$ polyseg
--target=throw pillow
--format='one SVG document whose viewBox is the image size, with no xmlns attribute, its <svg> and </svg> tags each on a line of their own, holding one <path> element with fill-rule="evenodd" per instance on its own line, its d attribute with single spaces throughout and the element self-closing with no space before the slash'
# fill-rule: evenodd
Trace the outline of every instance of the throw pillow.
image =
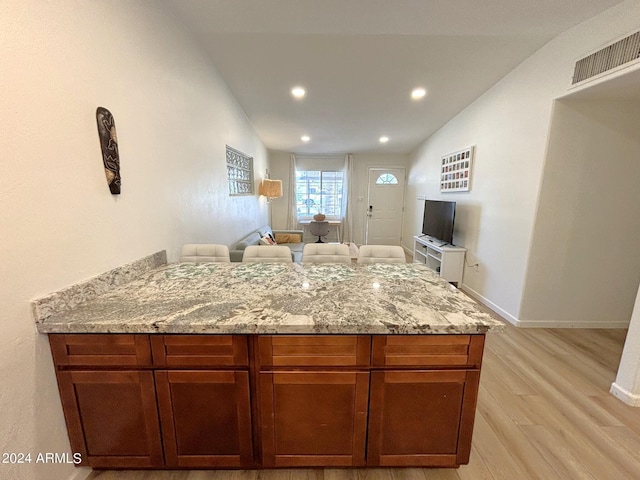
<svg viewBox="0 0 640 480">
<path fill-rule="evenodd" d="M 275 241 L 267 234 L 266 234 L 262 236 L 260 240 L 260 244 L 265 245 L 275 245 Z"/>
<path fill-rule="evenodd" d="M 275 235 L 275 239 L 278 244 L 287 243 L 299 243 L 302 241 L 301 236 L 300 234 L 284 233 L 276 233 Z"/>
</svg>

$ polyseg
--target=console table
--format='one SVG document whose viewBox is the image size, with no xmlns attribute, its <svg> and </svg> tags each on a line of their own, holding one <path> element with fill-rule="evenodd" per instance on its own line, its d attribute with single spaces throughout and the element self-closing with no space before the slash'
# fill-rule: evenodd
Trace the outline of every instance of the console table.
<svg viewBox="0 0 640 480">
<path fill-rule="evenodd" d="M 414 247 L 413 262 L 425 265 L 450 283 L 457 285 L 462 282 L 466 248 L 449 245 L 443 245 L 441 241 L 428 236 L 414 236 Z"/>
</svg>

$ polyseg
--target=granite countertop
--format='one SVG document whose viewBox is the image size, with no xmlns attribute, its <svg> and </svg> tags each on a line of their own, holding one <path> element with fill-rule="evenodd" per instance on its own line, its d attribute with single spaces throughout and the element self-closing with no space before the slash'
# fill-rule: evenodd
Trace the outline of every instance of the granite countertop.
<svg viewBox="0 0 640 480">
<path fill-rule="evenodd" d="M 38 331 L 42 333 L 165 333 L 232 334 L 471 334 L 503 329 L 503 324 L 482 311 L 477 303 L 450 285 L 424 266 L 416 264 L 374 264 L 368 265 L 316 264 L 210 263 L 206 264 L 170 264 L 151 269 L 126 282 L 101 292 L 66 309 L 57 309 L 47 305 L 55 295 L 33 302 Z"/>
</svg>

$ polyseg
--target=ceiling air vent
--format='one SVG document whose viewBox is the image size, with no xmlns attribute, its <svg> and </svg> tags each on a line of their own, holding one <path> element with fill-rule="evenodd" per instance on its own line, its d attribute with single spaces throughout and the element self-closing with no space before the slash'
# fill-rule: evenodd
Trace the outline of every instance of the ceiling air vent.
<svg viewBox="0 0 640 480">
<path fill-rule="evenodd" d="M 624 64 L 640 58 L 640 32 L 636 32 L 576 62 L 572 84 L 576 84 L 580 82 L 617 67 Z"/>
</svg>

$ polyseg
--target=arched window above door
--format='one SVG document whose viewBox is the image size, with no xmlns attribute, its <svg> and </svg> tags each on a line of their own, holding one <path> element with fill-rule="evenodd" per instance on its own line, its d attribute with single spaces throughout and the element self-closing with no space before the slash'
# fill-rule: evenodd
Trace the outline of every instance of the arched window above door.
<svg viewBox="0 0 640 480">
<path fill-rule="evenodd" d="M 388 173 L 384 173 L 377 178 L 376 183 L 376 184 L 381 185 L 383 184 L 388 185 L 394 185 L 398 184 L 398 181 L 396 177 L 392 174 Z"/>
</svg>

